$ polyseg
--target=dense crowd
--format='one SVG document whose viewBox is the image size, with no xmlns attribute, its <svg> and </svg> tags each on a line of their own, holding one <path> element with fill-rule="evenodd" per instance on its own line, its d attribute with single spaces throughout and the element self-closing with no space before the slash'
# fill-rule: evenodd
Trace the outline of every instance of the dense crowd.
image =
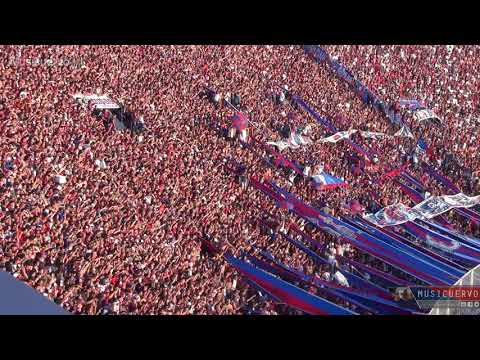
<svg viewBox="0 0 480 360">
<path fill-rule="evenodd" d="M 412 127 L 416 139 L 402 137 L 369 139 L 354 135 L 353 140 L 376 151 L 379 161 L 368 165 L 359 173 L 355 153 L 346 142 L 324 143 L 317 141 L 329 135 L 310 115 L 286 99 L 276 100 L 286 90 L 303 98 L 342 130 L 354 129 L 394 134 L 399 129 L 382 114 L 362 102 L 356 94 L 326 67 L 308 58 L 300 46 L 197 46 L 1 46 L 0 53 L 0 158 L 2 166 L 0 177 L 0 266 L 72 312 L 86 314 L 182 314 L 297 313 L 282 305 L 274 304 L 242 281 L 236 271 L 203 247 L 202 239 L 209 238 L 220 248 L 238 254 L 263 248 L 289 265 L 332 282 L 332 266 L 319 266 L 279 235 L 295 224 L 320 242 L 328 244 L 323 251 L 334 260 L 339 255 L 354 258 L 391 273 L 394 269 L 319 231 L 281 209 L 251 186 L 242 186 L 230 169 L 233 160 L 244 165 L 244 174 L 265 180 L 271 179 L 311 204 L 329 209 L 334 216 L 348 212 L 348 204 L 355 199 L 372 211 L 372 197 L 385 206 L 399 201 L 412 205 L 393 181 L 376 182 L 383 172 L 407 163 L 411 172 L 421 178 L 422 174 L 413 162 L 404 160 L 415 150 L 417 137 L 421 135 L 433 146 L 433 155 L 424 155 L 470 195 L 479 193 L 479 154 L 476 148 L 478 125 L 477 75 L 479 48 L 474 46 L 330 46 L 324 47 L 384 100 L 392 104 L 402 97 L 419 98 L 443 119 L 444 127 Z M 311 145 L 281 151 L 288 158 L 346 179 L 348 187 L 319 192 L 304 179 L 293 179 L 286 170 L 267 164 L 271 152 L 260 144 L 280 139 L 280 127 L 302 128 L 311 125 Z M 77 92 L 108 94 L 144 121 L 146 130 L 140 134 L 108 128 L 72 99 Z M 234 111 L 227 101 L 235 94 L 240 108 L 249 118 L 249 147 L 224 135 Z M 467 232 L 478 236 L 478 229 L 449 213 L 450 220 Z M 446 192 L 432 180 L 425 180 L 432 195 Z M 218 95 L 216 104 L 204 95 L 207 88 Z"/>
</svg>

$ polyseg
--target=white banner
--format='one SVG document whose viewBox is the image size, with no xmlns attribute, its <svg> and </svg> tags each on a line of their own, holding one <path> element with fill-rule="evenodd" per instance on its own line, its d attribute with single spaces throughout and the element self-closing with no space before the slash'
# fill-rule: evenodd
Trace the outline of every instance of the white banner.
<svg viewBox="0 0 480 360">
<path fill-rule="evenodd" d="M 281 140 L 274 142 L 268 142 L 266 143 L 275 146 L 281 151 L 286 148 L 290 147 L 294 149 L 296 149 L 303 145 L 306 145 L 310 143 L 309 139 L 302 136 L 305 132 L 305 131 L 301 133 L 297 132 L 292 132 L 288 140 Z"/>
<path fill-rule="evenodd" d="M 320 140 L 319 142 L 323 143 L 328 142 L 335 143 L 346 138 L 349 138 L 353 134 L 359 132 L 362 137 L 367 138 L 391 138 L 392 136 L 384 133 L 378 132 L 365 131 L 353 130 L 344 131 L 338 132 L 326 138 Z M 403 132 L 397 132 L 394 136 L 408 136 L 413 137 L 412 133 L 407 133 L 407 135 Z"/>
<path fill-rule="evenodd" d="M 412 208 L 407 207 L 402 204 L 391 205 L 384 208 L 374 214 L 368 214 L 363 217 L 381 227 L 401 224 L 405 222 L 417 219 L 431 219 L 448 211 L 453 208 L 469 208 L 474 206 L 480 204 L 480 195 L 470 197 L 462 193 L 454 195 L 433 196 L 423 201 Z"/>
<path fill-rule="evenodd" d="M 343 139 L 348 138 L 352 135 L 352 134 L 357 132 L 357 130 L 350 130 L 348 131 L 344 131 L 335 133 L 335 134 L 328 137 L 320 140 L 321 143 L 328 142 L 335 143 Z"/>
<path fill-rule="evenodd" d="M 381 227 L 397 225 L 406 222 L 414 220 L 416 217 L 410 212 L 410 208 L 400 203 L 401 204 L 391 205 L 386 207 L 374 214 L 365 214 L 364 218 L 373 223 Z"/>
<path fill-rule="evenodd" d="M 74 95 L 74 98 L 78 101 L 82 102 L 85 105 L 92 104 L 94 108 L 99 109 L 116 109 L 120 108 L 120 106 L 106 95 L 84 95 L 79 93 L 79 94 Z"/>
<path fill-rule="evenodd" d="M 363 131 L 361 133 L 362 137 L 369 138 L 376 138 L 391 137 L 391 136 L 384 133 L 377 132 Z"/>
<path fill-rule="evenodd" d="M 414 112 L 414 115 L 417 121 L 420 122 L 430 119 L 436 119 L 440 120 L 433 112 L 432 110 L 428 109 L 421 109 L 423 110 L 418 110 Z"/>
</svg>

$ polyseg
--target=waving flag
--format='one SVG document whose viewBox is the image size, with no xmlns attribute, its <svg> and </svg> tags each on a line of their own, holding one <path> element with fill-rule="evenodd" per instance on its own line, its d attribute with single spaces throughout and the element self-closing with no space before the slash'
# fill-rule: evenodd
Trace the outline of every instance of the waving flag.
<svg viewBox="0 0 480 360">
<path fill-rule="evenodd" d="M 265 148 L 271 153 L 274 158 L 274 165 L 278 167 L 279 166 L 283 166 L 289 168 L 298 174 L 298 175 L 303 176 L 303 173 L 301 169 L 293 162 L 289 160 L 283 155 L 279 153 L 272 148 Z"/>
<path fill-rule="evenodd" d="M 343 274 L 348 280 L 351 285 L 355 288 L 375 295 L 381 297 L 385 299 L 390 299 L 391 297 L 390 293 L 386 289 L 379 286 L 348 271 L 342 270 Z M 324 264 L 328 264 L 328 261 L 322 257 L 299 242 L 292 239 L 284 234 L 284 238 L 309 256 L 316 262 L 321 265 Z"/>
<path fill-rule="evenodd" d="M 333 283 L 324 281 L 312 276 L 308 276 L 299 271 L 292 268 L 280 262 L 267 252 L 261 250 L 261 254 L 278 266 L 285 270 L 290 272 L 300 277 L 304 281 L 311 283 L 316 286 L 318 285 L 322 288 L 326 286 L 327 288 L 346 289 L 355 292 L 361 296 L 371 296 L 381 300 L 381 302 L 394 299 L 388 291 L 369 281 L 361 278 L 344 269 L 337 271 L 336 278 L 342 279 L 345 284 L 349 282 L 354 286 L 344 285 L 337 285 Z M 289 241 L 293 240 L 285 235 L 284 237 Z"/>
<path fill-rule="evenodd" d="M 304 48 L 305 52 L 314 58 L 318 63 L 322 63 L 328 59 L 328 54 L 322 49 L 318 46 L 312 45 L 305 45 Z"/>
<path fill-rule="evenodd" d="M 346 241 L 358 249 L 364 251 L 390 265 L 419 279 L 428 283 L 434 283 L 453 284 L 458 278 L 454 277 L 450 274 L 432 264 L 424 259 L 419 258 L 410 254 L 403 249 L 397 248 L 363 231 L 329 215 L 322 213 L 322 220 L 332 226 L 337 233 Z"/>
<path fill-rule="evenodd" d="M 288 236 L 283 234 L 285 239 L 290 243 L 305 253 L 318 263 L 320 265 L 324 265 L 328 264 L 328 261 L 324 258 L 319 255 L 314 251 L 310 249 L 299 241 L 295 240 Z"/>
<path fill-rule="evenodd" d="M 432 196 L 425 200 L 423 195 L 418 192 L 399 182 L 396 182 L 401 188 L 413 201 L 417 203 L 412 209 L 400 204 L 388 206 L 374 214 L 369 214 L 365 216 L 366 219 L 382 227 L 387 226 L 398 225 L 408 221 L 412 221 L 416 219 L 423 219 L 421 220 L 436 218 L 443 225 L 448 227 L 453 228 L 445 219 L 437 217 L 451 209 L 472 207 L 476 205 L 480 204 L 480 195 L 473 197 L 469 197 L 462 193 L 454 195 Z"/>
<path fill-rule="evenodd" d="M 424 201 L 426 201 L 424 196 L 419 192 L 402 183 L 396 180 L 396 184 L 400 186 L 401 190 L 408 196 L 410 197 L 410 199 L 418 205 Z M 451 229 L 453 229 L 454 228 L 452 224 L 448 222 L 446 218 L 445 217 L 441 215 L 437 215 L 436 217 L 435 215 L 435 221 Z M 422 218 L 423 215 L 418 212 L 414 212 L 417 210 L 412 210 L 414 213 L 418 215 L 417 218 Z M 402 174 L 402 176 L 404 175 L 406 174 Z"/>
<path fill-rule="evenodd" d="M 291 204 L 292 208 L 291 210 L 301 217 L 308 221 L 318 221 L 319 211 L 312 207 L 307 205 L 298 199 L 293 195 L 284 189 L 275 184 L 272 180 L 270 184 L 275 191 L 280 194 L 283 199 Z"/>
<path fill-rule="evenodd" d="M 480 204 L 480 195 L 470 197 L 464 194 L 460 193 L 455 195 L 432 196 L 412 208 L 417 211 L 418 211 L 425 217 L 429 219 L 436 216 L 441 214 L 453 208 L 466 208 L 474 206 Z"/>
<path fill-rule="evenodd" d="M 267 142 L 267 144 L 272 145 L 276 147 L 281 151 L 282 151 L 287 148 L 291 147 L 291 148 L 295 149 L 299 148 L 299 145 L 295 144 L 292 144 L 291 142 L 283 140 L 279 140 L 277 141 L 273 141 Z"/>
<path fill-rule="evenodd" d="M 353 134 L 357 132 L 357 130 L 349 130 L 347 131 L 343 131 L 335 133 L 335 134 L 323 139 L 322 139 L 318 141 L 324 143 L 326 142 L 335 143 L 341 140 L 348 138 Z"/>
<path fill-rule="evenodd" d="M 313 175 L 312 178 L 314 182 L 317 189 L 322 190 L 333 189 L 337 187 L 345 187 L 349 185 L 344 181 L 344 180 L 331 175 L 327 173 L 322 171 L 322 172 L 316 175 Z"/>
<path fill-rule="evenodd" d="M 470 219 L 470 220 L 478 225 L 480 225 L 480 214 L 470 209 L 455 208 L 455 211 L 460 215 L 466 218 Z"/>
<path fill-rule="evenodd" d="M 424 196 L 419 192 L 402 183 L 399 181 L 394 181 L 396 185 L 398 185 L 401 189 L 411 200 L 417 204 L 425 200 Z"/>
<path fill-rule="evenodd" d="M 268 292 L 286 304 L 303 312 L 314 315 L 355 315 L 355 313 L 314 295 L 283 280 L 282 280 L 267 272 L 257 268 L 250 264 L 240 260 L 228 253 L 225 257 L 226 261 L 235 268 L 243 275 Z"/>
<path fill-rule="evenodd" d="M 372 282 L 377 283 L 383 288 L 386 289 L 390 287 L 403 286 L 408 286 L 412 284 L 412 283 L 389 274 L 351 259 L 339 256 L 338 257 L 342 260 L 346 262 L 360 272 L 360 270 L 364 273 L 369 275 Z"/>
<path fill-rule="evenodd" d="M 332 133 L 338 132 L 338 130 L 331 121 L 327 119 L 322 117 L 311 108 L 305 101 L 294 95 L 292 99 L 295 103 L 312 115 L 315 119 Z M 362 154 L 369 159 L 373 159 L 373 155 L 368 151 L 354 142 L 347 138 L 345 139 L 346 143 L 353 147 L 356 151 Z"/>
<path fill-rule="evenodd" d="M 308 242 L 313 246 L 319 249 L 320 252 L 323 252 L 326 247 L 327 244 L 324 242 L 322 242 L 311 237 L 298 228 L 298 226 L 294 223 L 290 225 L 290 229 L 295 232 L 302 237 L 302 239 L 307 241 Z"/>
<path fill-rule="evenodd" d="M 398 176 L 404 172 L 407 166 L 408 165 L 405 165 L 399 168 L 395 169 L 394 169 L 386 173 L 381 176 L 381 179 L 383 179 L 391 177 L 393 178 Z"/>
<path fill-rule="evenodd" d="M 362 137 L 367 138 L 380 138 L 389 137 L 391 136 L 384 133 L 376 132 L 365 131 L 361 131 L 360 133 Z"/>
<path fill-rule="evenodd" d="M 401 175 L 402 178 L 411 184 L 419 190 L 425 192 L 425 187 L 423 183 L 412 175 L 407 171 L 405 170 Z"/>
<path fill-rule="evenodd" d="M 351 129 L 351 130 L 338 132 L 333 135 L 323 139 L 322 139 L 318 141 L 323 143 L 328 142 L 335 143 L 343 139 L 347 139 L 348 138 L 353 134 L 359 132 L 362 137 L 367 138 L 379 138 L 390 137 L 390 136 L 384 133 L 376 132 L 365 131 L 361 131 L 353 129 Z"/>
<path fill-rule="evenodd" d="M 439 122 L 441 122 L 441 120 L 432 110 L 423 108 L 425 109 L 418 109 L 414 112 L 414 116 L 417 121 L 420 122 L 428 120 L 433 119 Z"/>
<path fill-rule="evenodd" d="M 382 112 L 389 118 L 392 123 L 399 124 L 403 124 L 402 118 L 394 116 L 394 112 L 388 110 L 383 101 L 357 79 L 355 79 L 352 73 L 345 67 L 337 61 L 331 58 L 320 46 L 309 45 L 303 48 L 307 54 L 311 54 L 318 63 L 322 63 L 325 59 L 327 60 L 328 68 L 341 79 L 351 86 L 355 94 L 360 97 L 365 104 L 373 106 L 376 111 Z M 314 55 L 317 52 L 323 53 L 323 57 L 319 58 Z"/>
<path fill-rule="evenodd" d="M 447 178 L 438 173 L 435 169 L 426 163 L 422 162 L 421 167 L 427 174 L 435 179 L 447 188 L 447 189 L 456 194 L 461 193 L 460 189 L 451 181 Z M 473 222 L 480 225 L 480 214 L 470 209 L 464 208 L 455 208 L 455 211 L 460 215 L 471 220 Z"/>
</svg>

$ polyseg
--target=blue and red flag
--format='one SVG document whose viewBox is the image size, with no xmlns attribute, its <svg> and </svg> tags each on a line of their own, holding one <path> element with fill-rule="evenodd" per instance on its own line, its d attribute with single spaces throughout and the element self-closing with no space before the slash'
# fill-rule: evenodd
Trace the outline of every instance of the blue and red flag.
<svg viewBox="0 0 480 360">
<path fill-rule="evenodd" d="M 460 215 L 471 220 L 473 222 L 477 224 L 480 224 L 480 214 L 470 209 L 464 208 L 454 208 L 454 212 L 455 211 Z"/>
<path fill-rule="evenodd" d="M 416 221 L 420 223 L 428 226 L 432 228 L 445 236 L 449 237 L 466 244 L 480 249 L 480 239 L 455 232 L 447 228 L 429 221 L 417 219 Z"/>
<path fill-rule="evenodd" d="M 428 255 L 422 252 L 417 249 L 410 246 L 391 237 L 387 234 L 380 231 L 364 223 L 358 222 L 355 220 L 351 220 L 353 226 L 359 227 L 368 232 L 372 235 L 401 250 L 438 268 L 439 268 L 457 278 L 460 278 L 465 272 L 459 269 L 439 260 Z"/>
<path fill-rule="evenodd" d="M 324 265 L 328 264 L 328 261 L 324 258 L 319 255 L 314 251 L 310 249 L 299 241 L 297 241 L 293 239 L 288 236 L 284 235 L 285 239 L 300 250 L 302 251 L 312 258 L 316 262 L 320 265 Z"/>
<path fill-rule="evenodd" d="M 434 249 L 445 254 L 449 257 L 453 257 L 464 263 L 474 266 L 480 264 L 480 251 L 473 247 L 459 242 L 416 223 L 410 222 L 402 224 L 402 225 L 409 233 L 425 242 Z"/>
<path fill-rule="evenodd" d="M 336 133 L 338 130 L 335 126 L 331 121 L 327 119 L 322 117 L 317 113 L 303 100 L 297 96 L 293 94 L 292 99 L 292 100 L 309 113 L 322 125 L 332 133 Z"/>
<path fill-rule="evenodd" d="M 289 160 L 283 155 L 279 153 L 275 150 L 272 148 L 267 148 L 268 151 L 273 155 L 274 159 L 274 164 L 276 167 L 283 166 L 291 169 L 299 175 L 302 176 L 304 175 L 301 169 L 293 162 Z"/>
<path fill-rule="evenodd" d="M 398 176 L 404 172 L 406 168 L 406 165 L 403 165 L 402 167 L 394 169 L 386 173 L 381 176 L 381 179 L 387 178 L 389 177 L 394 178 Z"/>
<path fill-rule="evenodd" d="M 310 276 L 300 271 L 290 267 L 277 260 L 269 253 L 263 250 L 260 254 L 282 269 L 291 276 L 296 276 L 298 280 L 313 286 L 334 296 L 352 303 L 366 310 L 375 314 L 410 314 L 414 309 L 405 309 L 398 304 L 393 302 L 393 298 L 388 292 L 388 297 L 378 296 L 363 287 L 359 289 L 344 286 L 330 282 L 325 281 L 315 276 Z M 346 271 L 342 270 L 343 274 Z"/>
<path fill-rule="evenodd" d="M 417 204 L 425 200 L 424 196 L 419 192 L 402 183 L 396 180 L 394 181 L 401 189 L 413 202 Z"/>
<path fill-rule="evenodd" d="M 313 57 L 317 62 L 318 63 L 322 63 L 328 59 L 329 57 L 327 53 L 321 48 L 319 46 L 313 45 L 305 45 L 304 48 L 305 52 L 309 55 Z"/>
<path fill-rule="evenodd" d="M 294 210 L 300 209 L 305 212 L 301 216 L 312 222 L 317 227 L 322 230 L 340 237 L 351 244 L 355 247 L 370 254 L 395 267 L 430 284 L 452 284 L 456 281 L 451 275 L 427 262 L 421 260 L 372 236 L 342 221 L 324 213 L 310 206 L 304 204 L 287 191 L 278 186 L 273 183 L 272 187 L 290 199 L 291 203 L 295 203 Z"/>
<path fill-rule="evenodd" d="M 385 234 L 401 243 L 405 244 L 428 255 L 432 258 L 436 259 L 443 263 L 447 264 L 462 271 L 463 273 L 468 272 L 466 268 L 450 259 L 439 254 L 420 244 L 418 244 L 386 228 L 382 228 L 378 227 L 374 224 L 364 219 L 361 219 L 360 222 L 377 231 Z"/>
<path fill-rule="evenodd" d="M 407 286 L 412 284 L 405 280 L 384 272 L 351 259 L 336 255 L 339 259 L 349 264 L 358 271 L 369 274 L 370 278 L 374 283 L 379 282 L 379 284 L 382 288 L 386 289 L 390 287 L 401 286 Z"/>
<path fill-rule="evenodd" d="M 339 187 L 346 187 L 349 185 L 342 179 L 334 176 L 322 171 L 321 173 L 312 176 L 312 179 L 315 185 L 314 185 L 317 190 L 324 190 L 333 189 Z"/>
<path fill-rule="evenodd" d="M 257 285 L 264 289 L 278 299 L 288 305 L 309 314 L 316 315 L 355 315 L 355 313 L 314 295 L 283 280 L 278 278 L 271 274 L 263 270 L 259 269 L 248 263 L 240 260 L 230 254 L 225 254 L 225 260 L 248 279 L 252 281 Z"/>
</svg>

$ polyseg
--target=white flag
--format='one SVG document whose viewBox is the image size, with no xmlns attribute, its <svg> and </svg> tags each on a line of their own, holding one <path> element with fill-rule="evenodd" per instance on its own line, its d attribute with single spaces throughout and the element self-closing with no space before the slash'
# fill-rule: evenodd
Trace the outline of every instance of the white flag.
<svg viewBox="0 0 480 360">
<path fill-rule="evenodd" d="M 343 139 L 348 138 L 354 133 L 358 131 L 356 130 L 351 130 L 347 131 L 343 131 L 335 133 L 335 134 L 321 140 L 319 141 L 322 142 L 330 142 L 335 143 Z"/>
</svg>

